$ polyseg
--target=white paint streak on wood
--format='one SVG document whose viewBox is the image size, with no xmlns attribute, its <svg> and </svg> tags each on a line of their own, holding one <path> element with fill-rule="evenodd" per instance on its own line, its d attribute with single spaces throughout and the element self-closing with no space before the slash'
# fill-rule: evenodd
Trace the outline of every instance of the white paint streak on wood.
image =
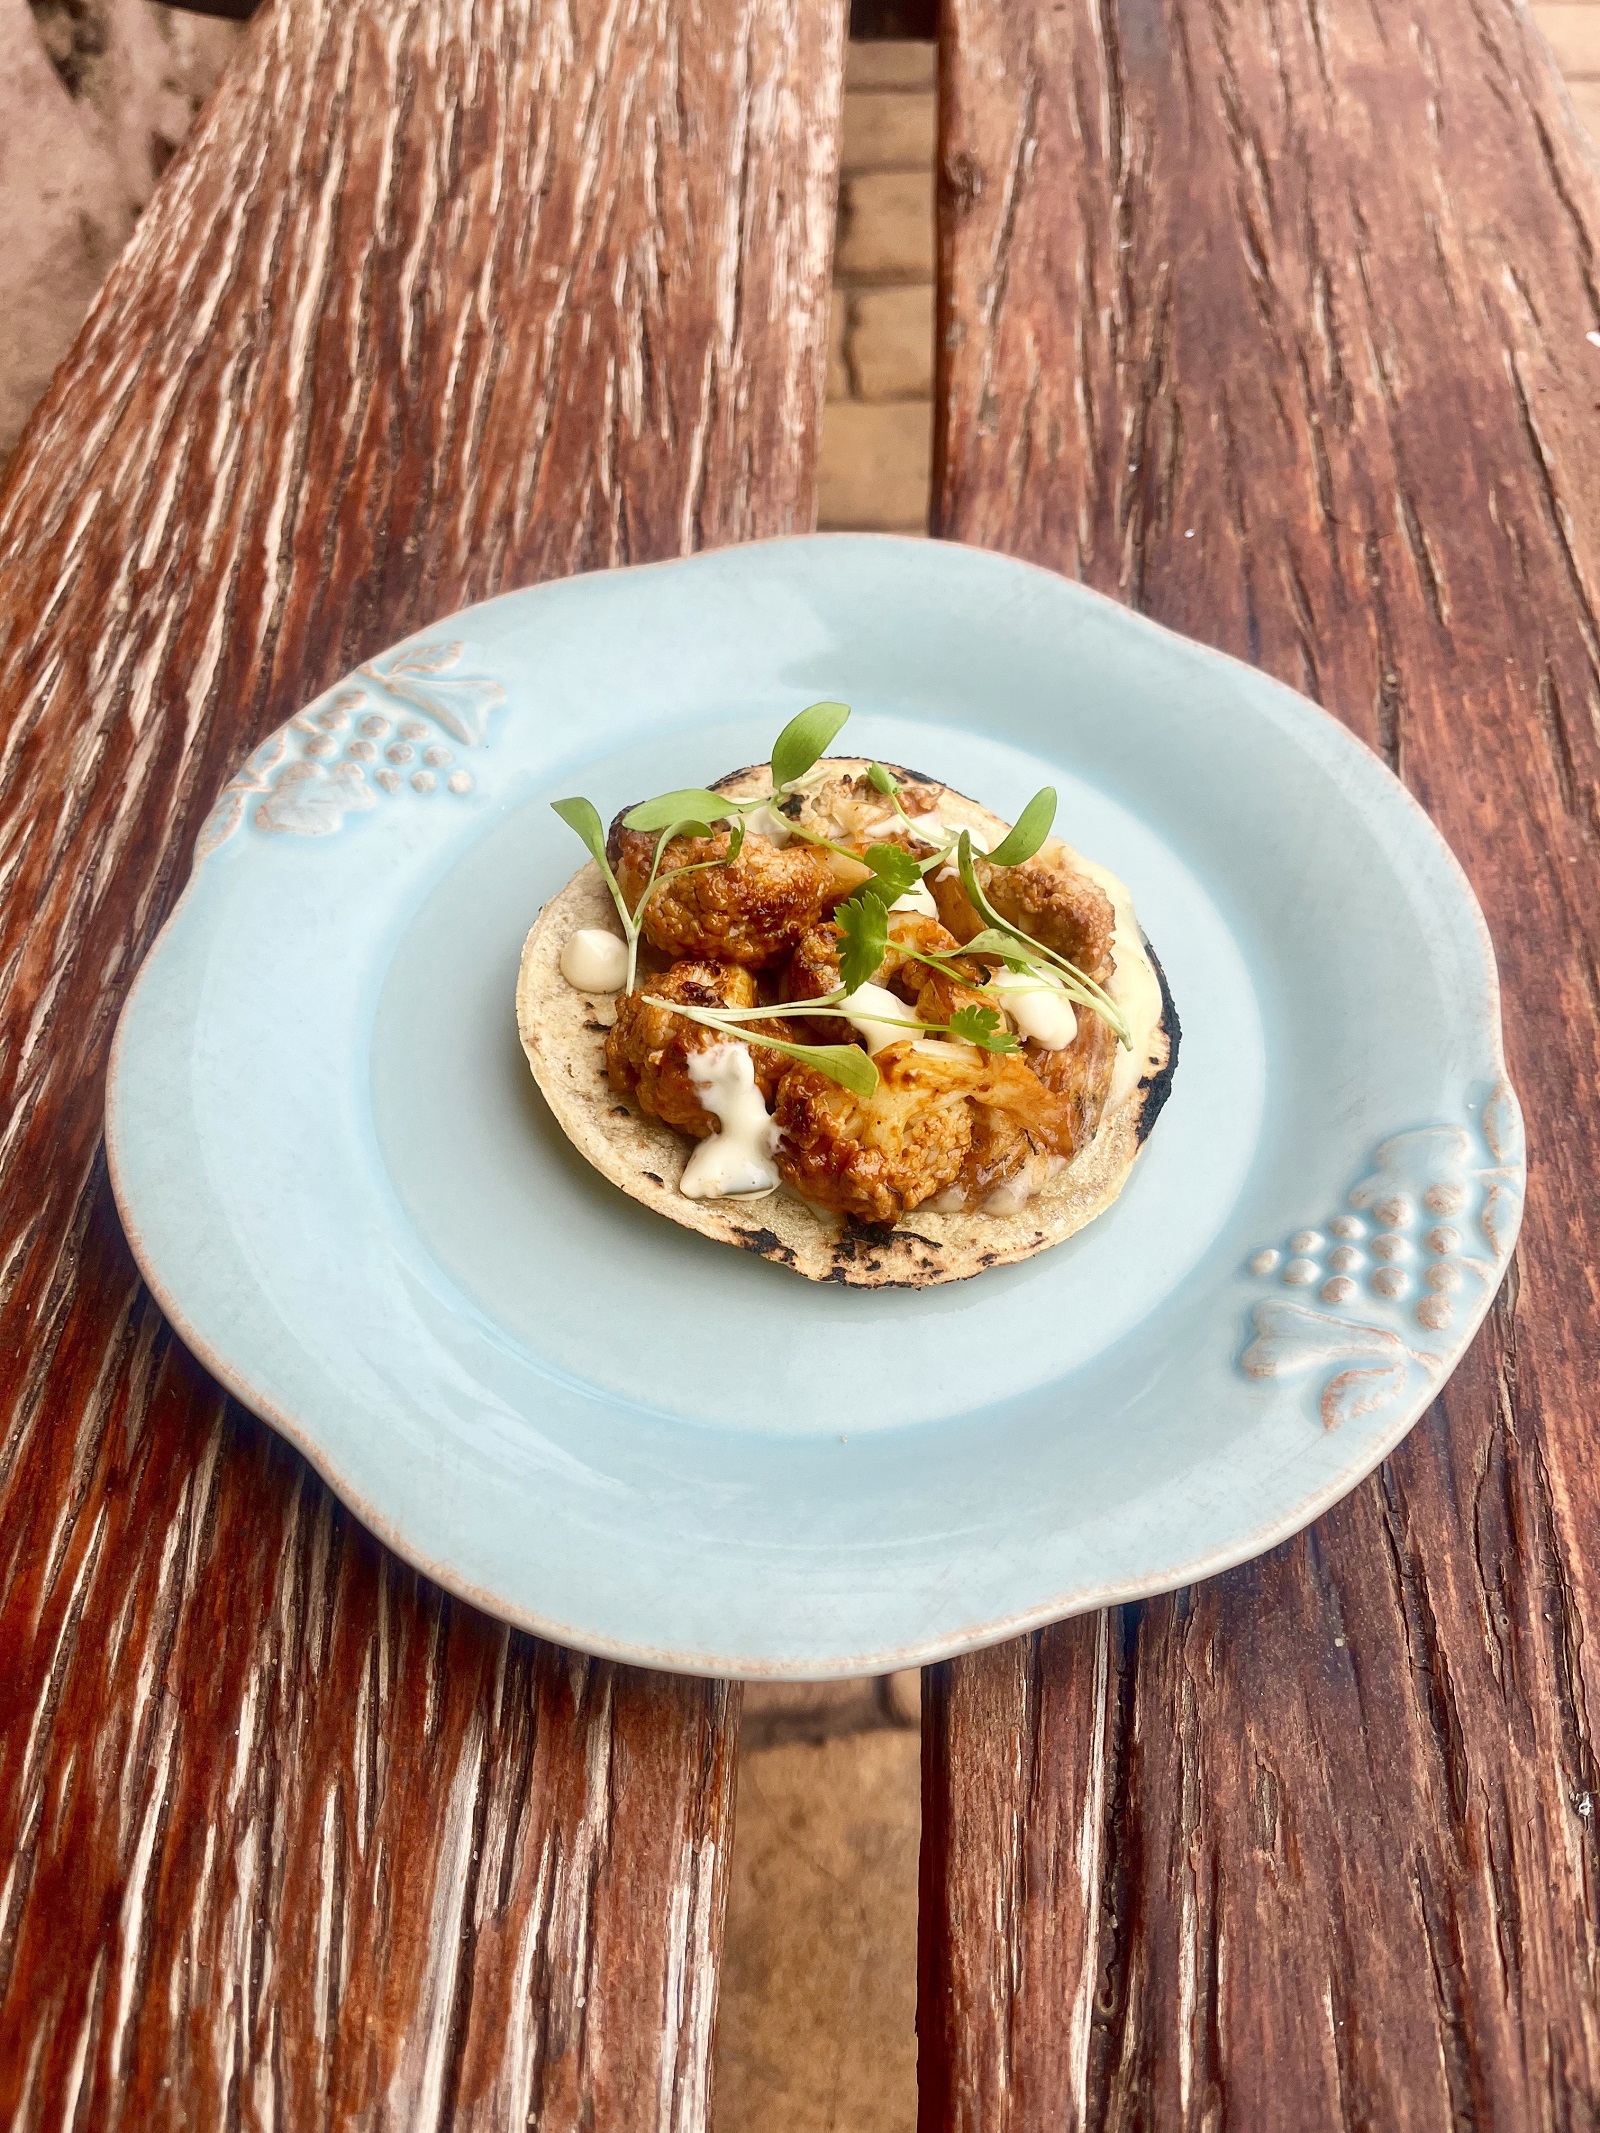
<svg viewBox="0 0 1600 2133">
<path fill-rule="evenodd" d="M 456 2002 L 457 1973 L 467 1901 L 476 1796 L 484 1774 L 485 1730 L 481 1713 L 476 1712 L 461 1747 L 440 1826 L 426 1969 L 416 1997 L 416 2010 L 387 2100 L 391 2121 L 416 2128 L 418 2133 L 443 2133 L 450 2028 Z"/>
<path fill-rule="evenodd" d="M 1069 2057 L 1071 2088 L 1078 2129 L 1089 2125 L 1088 2084 L 1089 2058 L 1099 1945 L 1105 1813 L 1105 1782 L 1109 1743 L 1110 1617 L 1103 1612 L 1096 1617 L 1090 1752 L 1083 1787 L 1083 1802 L 1077 1835 L 1078 1890 L 1082 1921 L 1080 1967 L 1069 2016 Z"/>
<path fill-rule="evenodd" d="M 337 1821 L 339 1813 L 339 1788 L 335 1781 L 325 1788 L 317 1867 L 318 1905 L 312 2011 L 316 2041 L 325 2052 L 330 2040 L 328 2024 L 334 1956 Z"/>
<path fill-rule="evenodd" d="M 85 1997 L 84 2013 L 76 2040 L 64 2090 L 59 2123 L 63 2133 L 76 2133 L 89 2047 L 99 2001 L 99 1988 L 103 1972 L 104 1956 L 103 1951 L 96 1959 L 89 1990 Z"/>
<path fill-rule="evenodd" d="M 147 1903 L 155 1897 L 149 1880 L 162 1819 L 178 1727 L 176 1706 L 169 1699 L 163 1699 L 154 1751 L 145 1779 L 145 1796 L 132 1853 L 118 1927 L 119 1954 L 116 2011 L 109 2050 L 114 2078 L 120 2080 L 126 2072 L 125 2054 L 132 2035 L 131 2022 L 145 1942 Z"/>
</svg>

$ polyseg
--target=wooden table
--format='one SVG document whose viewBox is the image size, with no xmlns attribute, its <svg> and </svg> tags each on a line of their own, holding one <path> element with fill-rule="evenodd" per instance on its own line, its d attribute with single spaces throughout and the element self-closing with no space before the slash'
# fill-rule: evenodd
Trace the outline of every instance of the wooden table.
<svg viewBox="0 0 1600 2133">
<path fill-rule="evenodd" d="M 803 526 L 811 513 L 844 34 L 839 0 L 688 0 L 564 10 L 545 0 L 276 0 L 164 184 L 18 452 L 0 503 L 0 2115 L 6 2127 L 704 2127 L 739 1696 L 593 1663 L 502 1630 L 400 1568 L 182 1352 L 137 1282 L 109 1202 L 98 1138 L 106 1046 L 129 975 L 177 893 L 209 797 L 250 744 L 349 666 L 431 616 L 514 583 Z M 1494 925 L 1535 1165 L 1517 1270 L 1466 1365 L 1397 1457 L 1305 1536 L 1228 1578 L 943 1667 L 927 1678 L 921 2035 L 924 2127 L 1591 2127 L 1600 2117 L 1596 1902 L 1597 1501 L 1600 1005 L 1600 461 L 1596 171 L 1537 38 L 1505 0 L 1422 0 L 1403 18 L 1374 7 L 950 0 L 944 32 L 938 530 L 1049 562 L 1282 675 L 1349 719 L 1427 803 L 1471 872 Z"/>
<path fill-rule="evenodd" d="M 1498 0 L 1362 5 L 947 0 L 943 53 L 938 530 L 1050 563 L 1280 676 L 1345 717 L 1426 804 L 1475 881 L 1501 958 L 1511 1073 L 1528 1111 L 1533 1173 L 1516 1268 L 1467 1361 L 1401 1451 L 1333 1513 L 1259 1562 L 1175 1597 L 1077 1622 L 936 1671 L 926 1685 L 921 2100 L 927 2128 L 1574 2129 L 1600 2125 L 1600 1771 L 1600 896 L 1600 344 L 1596 162 L 1525 12 Z"/>
</svg>

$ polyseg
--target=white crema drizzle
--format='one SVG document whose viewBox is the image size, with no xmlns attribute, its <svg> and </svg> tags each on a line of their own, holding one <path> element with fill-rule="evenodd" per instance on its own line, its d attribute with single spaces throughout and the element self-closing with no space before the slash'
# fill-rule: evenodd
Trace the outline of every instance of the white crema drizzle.
<svg viewBox="0 0 1600 2133">
<path fill-rule="evenodd" d="M 780 1137 L 755 1081 L 751 1054 L 745 1045 L 730 1041 L 690 1054 L 687 1069 L 704 1108 L 719 1120 L 721 1130 L 697 1143 L 681 1175 L 679 1190 L 690 1199 L 767 1194 L 777 1188 L 780 1179 L 772 1159 Z"/>
</svg>

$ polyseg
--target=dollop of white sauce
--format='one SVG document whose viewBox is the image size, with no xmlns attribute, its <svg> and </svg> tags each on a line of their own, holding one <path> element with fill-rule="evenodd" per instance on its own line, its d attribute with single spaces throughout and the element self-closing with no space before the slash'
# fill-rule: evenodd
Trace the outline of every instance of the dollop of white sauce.
<svg viewBox="0 0 1600 2133">
<path fill-rule="evenodd" d="M 875 1054 L 889 1045 L 907 1040 L 915 1035 L 916 1016 L 914 1008 L 885 988 L 868 981 L 836 1003 L 863 1038 L 870 1053 Z"/>
<path fill-rule="evenodd" d="M 773 803 L 778 796 L 774 793 L 762 805 L 744 814 L 746 835 L 758 835 L 767 839 L 777 848 L 785 848 L 791 839 L 791 827 L 786 818 L 779 813 Z M 722 819 L 731 824 L 739 818 L 737 809 Z"/>
<path fill-rule="evenodd" d="M 773 1159 L 780 1131 L 770 1117 L 755 1080 L 750 1051 L 742 1044 L 728 1041 L 689 1055 L 688 1071 L 705 1109 L 719 1120 L 721 1130 L 697 1143 L 682 1173 L 678 1189 L 694 1200 L 733 1195 L 754 1196 L 775 1190 L 780 1181 Z"/>
<path fill-rule="evenodd" d="M 561 974 L 574 988 L 587 993 L 616 993 L 626 984 L 628 956 L 626 942 L 602 928 L 584 927 L 573 932 L 563 946 L 559 960 Z"/>
<path fill-rule="evenodd" d="M 920 879 L 913 887 L 892 902 L 888 909 L 892 912 L 913 912 L 934 918 L 938 918 L 938 908 L 925 880 Z"/>
<path fill-rule="evenodd" d="M 1078 1024 L 1073 1006 L 1058 979 L 1041 972 L 1016 972 L 1003 968 L 993 973 L 984 990 L 999 996 L 999 1007 L 1009 1015 L 1019 1033 L 1049 1050 L 1066 1048 L 1074 1041 Z"/>
</svg>

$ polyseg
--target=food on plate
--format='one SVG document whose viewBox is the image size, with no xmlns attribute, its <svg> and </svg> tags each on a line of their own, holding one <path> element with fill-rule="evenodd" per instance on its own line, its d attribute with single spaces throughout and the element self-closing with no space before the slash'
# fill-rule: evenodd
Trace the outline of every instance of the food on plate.
<svg viewBox="0 0 1600 2133">
<path fill-rule="evenodd" d="M 591 858 L 539 914 L 524 947 L 516 1001 L 523 1049 L 557 1122 L 591 1164 L 626 1193 L 681 1225 L 816 1278 L 860 1286 L 931 1285 L 1032 1256 L 1078 1231 L 1117 1198 L 1168 1094 L 1180 1037 L 1171 995 L 1121 882 L 1053 836 L 1055 793 L 1037 793 L 1011 825 L 936 779 L 872 760 L 828 755 L 849 710 L 824 702 L 789 721 L 766 763 L 623 809 L 607 830 L 587 799 L 554 803 Z"/>
</svg>

